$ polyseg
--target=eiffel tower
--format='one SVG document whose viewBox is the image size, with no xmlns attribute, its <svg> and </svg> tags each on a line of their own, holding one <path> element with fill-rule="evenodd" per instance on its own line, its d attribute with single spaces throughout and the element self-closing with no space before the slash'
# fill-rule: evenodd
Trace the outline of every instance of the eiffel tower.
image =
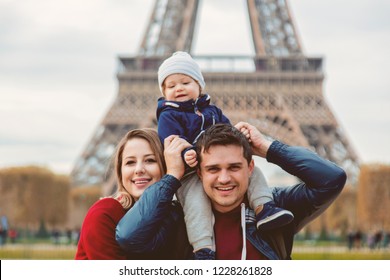
<svg viewBox="0 0 390 280">
<path fill-rule="evenodd" d="M 350 181 L 356 181 L 359 168 L 358 158 L 341 127 L 327 105 L 323 95 L 324 74 L 322 68 L 322 58 L 304 56 L 287 0 L 246 0 L 255 52 L 255 56 L 195 56 L 202 69 L 213 102 L 223 110 L 233 124 L 239 121 L 246 121 L 256 126 L 266 135 L 292 145 L 304 146 L 314 150 L 320 155 L 339 164 L 347 171 Z M 111 194 L 116 181 L 109 163 L 115 148 L 121 137 L 129 130 L 140 127 L 156 127 L 155 103 L 160 94 L 157 81 L 157 70 L 162 61 L 176 51 L 183 50 L 191 53 L 192 42 L 200 0 L 156 0 L 152 13 L 137 56 L 133 57 L 120 57 L 120 68 L 117 74 L 119 84 L 118 95 L 112 106 L 98 127 L 86 148 L 77 161 L 71 174 L 74 186 L 99 185 L 103 187 L 103 195 Z"/>
</svg>

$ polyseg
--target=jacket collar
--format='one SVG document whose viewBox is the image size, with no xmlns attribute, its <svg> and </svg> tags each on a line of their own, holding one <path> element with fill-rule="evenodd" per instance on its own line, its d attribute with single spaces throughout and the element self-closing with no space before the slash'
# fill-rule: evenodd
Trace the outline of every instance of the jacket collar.
<svg viewBox="0 0 390 280">
<path fill-rule="evenodd" d="M 158 118 L 161 113 L 161 112 L 165 110 L 170 108 L 178 111 L 182 111 L 193 112 L 195 108 L 197 108 L 201 110 L 205 107 L 207 107 L 210 103 L 210 96 L 207 94 L 203 94 L 198 98 L 194 101 L 195 100 L 190 100 L 182 102 L 170 101 L 168 101 L 163 97 L 158 98 L 157 115 Z"/>
</svg>

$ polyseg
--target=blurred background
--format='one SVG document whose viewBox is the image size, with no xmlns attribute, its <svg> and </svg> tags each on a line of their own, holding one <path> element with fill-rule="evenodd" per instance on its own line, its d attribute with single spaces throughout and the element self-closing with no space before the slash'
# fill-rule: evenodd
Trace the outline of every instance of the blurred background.
<svg viewBox="0 0 390 280">
<path fill-rule="evenodd" d="M 126 59 L 140 55 L 142 43 L 152 18 L 155 0 L 110 1 L 106 0 L 89 1 L 27 0 L 20 2 L 0 0 L 0 214 L 1 220 L 0 259 L 73 259 L 78 236 L 86 211 L 100 197 L 107 194 L 107 181 L 90 179 L 76 181 L 83 166 L 98 166 L 105 177 L 110 177 L 110 156 L 99 162 L 88 161 L 87 154 L 99 129 L 121 93 L 119 78 L 127 70 Z M 322 59 L 321 67 L 323 78 L 320 84 L 325 102 L 354 155 L 354 162 L 359 167 L 353 170 L 355 179 L 349 181 L 342 194 L 326 212 L 296 236 L 293 259 L 389 259 L 390 207 L 390 83 L 385 69 L 390 62 L 390 20 L 387 15 L 390 8 L 390 3 L 384 0 L 338 1 L 320 1 L 296 0 L 288 2 L 295 29 L 305 56 Z M 243 0 L 202 0 L 199 5 L 191 52 L 196 57 L 238 56 L 249 57 L 257 54 L 252 38 L 247 2 Z M 271 186 L 295 183 L 295 179 L 259 160 Z M 205 80 L 213 97 L 211 77 Z"/>
</svg>

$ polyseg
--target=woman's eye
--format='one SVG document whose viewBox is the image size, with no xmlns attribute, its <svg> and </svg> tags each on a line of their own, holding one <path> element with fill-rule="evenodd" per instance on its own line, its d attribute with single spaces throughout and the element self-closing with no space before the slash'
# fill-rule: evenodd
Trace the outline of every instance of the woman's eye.
<svg viewBox="0 0 390 280">
<path fill-rule="evenodd" d="M 135 161 L 126 161 L 125 165 L 126 164 L 127 165 L 131 165 L 135 164 Z"/>
<path fill-rule="evenodd" d="M 154 159 L 147 159 L 146 162 L 151 163 L 153 163 L 158 162 Z"/>
</svg>

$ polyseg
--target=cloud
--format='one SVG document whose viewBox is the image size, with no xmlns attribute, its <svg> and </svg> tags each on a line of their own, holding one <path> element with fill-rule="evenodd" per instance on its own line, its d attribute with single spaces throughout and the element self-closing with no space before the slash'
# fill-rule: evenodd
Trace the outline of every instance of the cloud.
<svg viewBox="0 0 390 280">
<path fill-rule="evenodd" d="M 19 1 L 0 1 L 0 166 L 14 165 L 34 162 L 51 167 L 60 172 L 70 172 L 72 166 L 116 97 L 118 84 L 116 79 L 117 55 L 133 55 L 137 52 L 154 4 L 153 0 L 86 0 L 81 2 L 77 0 L 25 0 L 22 5 Z M 390 21 L 387 14 L 390 4 L 386 0 L 367 1 L 321 1 L 297 0 L 288 2 L 291 9 L 307 54 L 325 57 L 325 75 L 324 92 L 330 106 L 364 161 L 388 161 L 390 136 L 390 98 L 390 81 L 387 77 L 387 67 L 390 63 L 388 52 L 390 48 Z M 201 1 L 196 35 L 193 47 L 194 54 L 254 54 L 245 1 L 229 0 Z"/>
</svg>

